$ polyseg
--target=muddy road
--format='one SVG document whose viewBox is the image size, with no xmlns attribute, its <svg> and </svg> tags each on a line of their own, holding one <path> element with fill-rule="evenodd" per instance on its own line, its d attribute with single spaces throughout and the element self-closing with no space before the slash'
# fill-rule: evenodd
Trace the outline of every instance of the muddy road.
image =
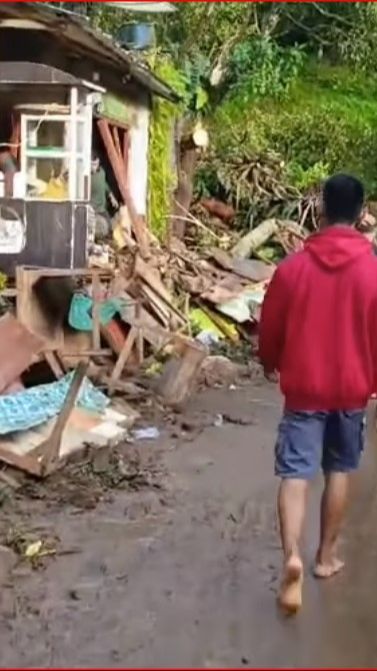
<svg viewBox="0 0 377 671">
<path fill-rule="evenodd" d="M 305 557 L 308 570 L 302 613 L 294 620 L 282 620 L 275 608 L 280 552 L 275 523 L 275 496 L 277 484 L 272 474 L 274 433 L 280 410 L 278 395 L 273 387 L 262 384 L 231 391 L 211 390 L 195 398 L 174 427 L 162 432 L 161 440 L 139 447 L 146 453 L 153 453 L 160 463 L 162 488 L 148 487 L 134 493 L 117 491 L 90 510 L 80 509 L 70 504 L 57 506 L 31 500 L 18 522 L 58 536 L 64 552 L 48 561 L 43 569 L 33 570 L 27 565 L 19 564 L 2 592 L 0 631 L 1 666 L 98 667 L 226 667 L 375 666 L 377 662 L 377 613 L 376 596 L 377 566 L 377 477 L 372 440 L 365 456 L 362 470 L 354 483 L 354 503 L 343 539 L 343 550 L 347 563 L 346 571 L 329 583 L 318 583 L 309 576 L 310 563 L 316 550 L 320 482 L 313 487 L 305 543 Z"/>
</svg>

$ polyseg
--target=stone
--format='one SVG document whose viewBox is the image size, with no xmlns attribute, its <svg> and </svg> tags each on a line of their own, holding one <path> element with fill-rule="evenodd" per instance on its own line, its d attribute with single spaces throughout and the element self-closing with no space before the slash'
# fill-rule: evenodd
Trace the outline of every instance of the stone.
<svg viewBox="0 0 377 671">
<path fill-rule="evenodd" d="M 226 388 L 235 383 L 246 374 L 247 368 L 239 364 L 233 362 L 225 356 L 208 356 L 203 363 L 200 372 L 200 382 L 209 387 L 225 386 Z"/>
</svg>

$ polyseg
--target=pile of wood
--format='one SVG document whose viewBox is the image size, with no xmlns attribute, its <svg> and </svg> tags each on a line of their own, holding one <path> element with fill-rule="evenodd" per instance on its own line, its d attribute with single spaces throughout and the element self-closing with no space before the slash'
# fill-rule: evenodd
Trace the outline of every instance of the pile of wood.
<svg viewBox="0 0 377 671">
<path fill-rule="evenodd" d="M 15 287 L 7 291 L 7 295 L 12 294 L 15 299 L 13 313 L 24 327 L 44 342 L 44 355 L 57 380 L 82 362 L 88 365 L 88 376 L 111 396 L 118 392 L 124 393 L 129 377 L 148 369 L 156 359 L 166 359 L 167 355 L 180 363 L 176 370 L 175 399 L 179 404 L 186 398 L 195 380 L 196 368 L 206 356 L 207 350 L 189 337 L 190 329 L 188 319 L 179 305 L 179 299 L 168 286 L 161 272 L 170 263 L 166 253 L 156 247 L 156 253 L 145 261 L 136 248 L 118 255 L 118 268 L 102 270 L 96 268 L 76 270 L 18 267 Z M 91 321 L 90 329 L 83 327 L 80 331 L 69 321 L 70 307 L 76 294 L 84 295 L 92 305 L 89 317 Z M 171 399 L 171 392 L 163 379 L 157 393 L 168 403 Z M 106 320 L 102 317 L 104 306 L 115 304 L 114 315 Z"/>
</svg>

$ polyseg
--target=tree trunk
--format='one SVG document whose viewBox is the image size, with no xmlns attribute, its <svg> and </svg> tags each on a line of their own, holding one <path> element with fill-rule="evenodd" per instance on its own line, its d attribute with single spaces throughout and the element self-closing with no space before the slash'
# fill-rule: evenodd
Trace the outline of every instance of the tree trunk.
<svg viewBox="0 0 377 671">
<path fill-rule="evenodd" d="M 178 185 L 174 197 L 173 209 L 172 232 L 175 237 L 182 239 L 185 234 L 186 222 L 178 219 L 174 219 L 174 217 L 184 217 L 190 208 L 193 195 L 194 176 L 197 160 L 197 149 L 191 137 L 188 139 L 183 139 L 180 146 L 180 157 L 178 169 Z"/>
<path fill-rule="evenodd" d="M 236 258 L 245 259 L 249 258 L 253 252 L 257 251 L 261 247 L 274 235 L 278 232 L 279 227 L 276 219 L 270 219 L 264 221 L 243 237 L 242 237 L 231 251 L 232 256 Z"/>
</svg>

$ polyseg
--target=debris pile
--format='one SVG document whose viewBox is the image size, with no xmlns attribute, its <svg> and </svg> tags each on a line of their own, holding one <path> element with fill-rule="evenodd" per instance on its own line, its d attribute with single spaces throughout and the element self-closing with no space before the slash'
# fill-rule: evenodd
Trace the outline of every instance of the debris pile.
<svg viewBox="0 0 377 671">
<path fill-rule="evenodd" d="M 98 263 L 99 256 L 92 257 L 88 269 L 72 270 L 18 267 L 14 286 L 1 284 L 0 335 L 3 345 L 0 355 L 0 459 L 35 476 L 48 476 L 86 445 L 100 447 L 132 438 L 132 429 L 139 416 L 140 402 L 151 397 L 168 406 L 181 406 L 196 384 L 233 385 L 244 375 L 251 375 L 250 358 L 265 291 L 282 256 L 301 249 L 309 229 L 303 225 L 310 220 L 312 229 L 318 226 L 318 213 L 314 194 L 302 206 L 301 223 L 274 217 L 265 220 L 241 236 L 233 227 L 235 212 L 232 206 L 215 199 L 205 199 L 190 213 L 184 211 L 181 218 L 187 223 L 185 241 L 172 237 L 164 247 L 150 236 L 144 221 L 138 220 L 135 231 L 124 216 L 119 218 L 111 244 L 102 245 L 107 261 Z M 371 212 L 366 212 L 360 226 L 369 237 L 374 235 L 376 220 Z M 244 354 L 240 362 L 229 362 L 227 345 Z M 242 178 L 249 180 L 257 168 L 250 166 Z"/>
</svg>

